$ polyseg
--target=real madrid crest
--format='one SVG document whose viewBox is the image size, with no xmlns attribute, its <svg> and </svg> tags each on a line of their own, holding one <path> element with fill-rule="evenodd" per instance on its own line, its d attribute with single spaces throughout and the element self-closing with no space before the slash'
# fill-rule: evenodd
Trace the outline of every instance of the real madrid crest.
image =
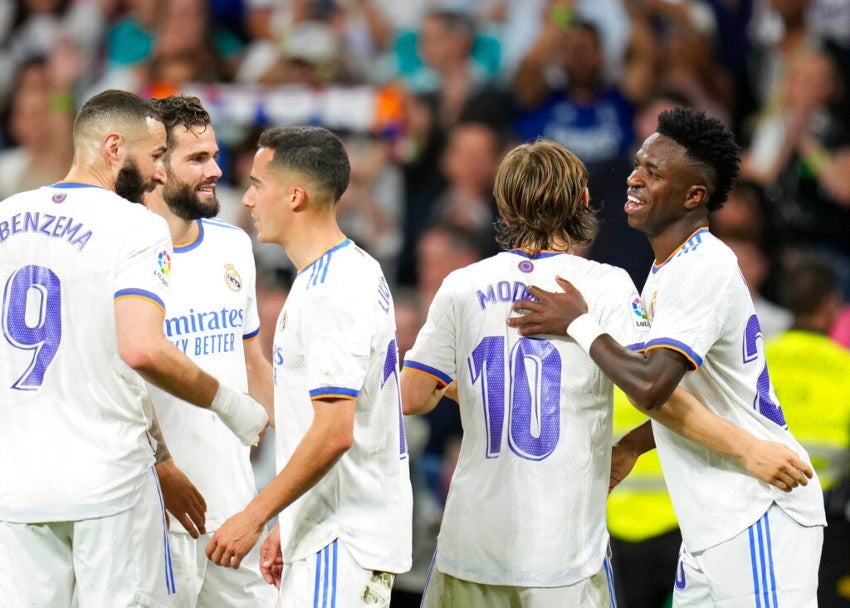
<svg viewBox="0 0 850 608">
<path fill-rule="evenodd" d="M 228 263 L 224 266 L 225 269 L 224 276 L 227 286 L 233 291 L 240 292 L 242 285 L 242 281 L 238 272 L 232 264 Z"/>
<path fill-rule="evenodd" d="M 646 311 L 650 324 L 654 320 L 654 316 L 657 296 L 657 290 L 652 296 Z"/>
<path fill-rule="evenodd" d="M 278 328 L 280 332 L 282 332 L 286 326 L 288 314 L 286 310 L 283 310 L 279 318 Z"/>
</svg>

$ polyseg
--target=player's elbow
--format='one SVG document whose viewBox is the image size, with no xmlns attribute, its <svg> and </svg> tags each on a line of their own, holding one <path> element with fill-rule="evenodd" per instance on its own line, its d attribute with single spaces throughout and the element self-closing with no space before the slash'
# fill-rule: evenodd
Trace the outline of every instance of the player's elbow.
<svg viewBox="0 0 850 608">
<path fill-rule="evenodd" d="M 628 398 L 632 405 L 644 413 L 648 413 L 656 409 L 666 402 L 670 395 L 671 391 L 667 391 L 662 387 L 657 386 L 650 382 L 636 383 L 627 393 Z"/>
<path fill-rule="evenodd" d="M 354 444 L 354 439 L 353 428 L 349 431 L 344 431 L 340 430 L 334 433 L 329 439 L 326 444 L 326 448 L 334 460 L 340 457 L 348 451 Z"/>
<path fill-rule="evenodd" d="M 424 414 L 433 409 L 442 394 L 442 389 L 438 388 L 436 383 L 430 376 L 404 369 L 401 374 L 400 381 L 400 392 L 403 414 L 408 415 Z"/>
<path fill-rule="evenodd" d="M 155 350 L 144 344 L 119 344 L 118 353 L 120 358 L 131 368 L 139 373 L 144 375 L 157 369 L 158 359 Z"/>
<path fill-rule="evenodd" d="M 420 403 L 415 403 L 410 397 L 406 398 L 402 397 L 402 411 L 404 415 L 414 415 L 420 413 L 421 405 Z"/>
</svg>

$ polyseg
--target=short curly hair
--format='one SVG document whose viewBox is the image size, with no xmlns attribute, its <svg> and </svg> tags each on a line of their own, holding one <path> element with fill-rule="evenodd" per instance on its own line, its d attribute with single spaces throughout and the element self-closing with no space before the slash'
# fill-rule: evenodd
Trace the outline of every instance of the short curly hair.
<svg viewBox="0 0 850 608">
<path fill-rule="evenodd" d="M 209 114 L 204 108 L 199 98 L 192 96 L 173 95 L 163 98 L 151 99 L 151 103 L 160 113 L 167 132 L 167 141 L 168 151 L 165 155 L 168 157 L 175 143 L 174 134 L 174 127 L 182 126 L 188 129 L 197 129 L 202 132 L 211 125 L 211 118 Z"/>
<path fill-rule="evenodd" d="M 683 147 L 690 158 L 706 167 L 714 181 L 707 204 L 707 210 L 712 211 L 723 206 L 740 171 L 740 149 L 733 134 L 722 122 L 699 111 L 683 107 L 659 113 L 657 133 L 670 138 Z"/>
</svg>

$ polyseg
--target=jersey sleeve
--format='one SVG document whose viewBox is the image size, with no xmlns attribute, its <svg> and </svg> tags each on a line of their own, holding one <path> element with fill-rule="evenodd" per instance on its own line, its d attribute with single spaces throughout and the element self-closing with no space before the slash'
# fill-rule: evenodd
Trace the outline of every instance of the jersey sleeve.
<svg viewBox="0 0 850 608">
<path fill-rule="evenodd" d="M 120 254 L 114 288 L 114 299 L 133 297 L 147 299 L 164 310 L 172 258 L 172 247 L 170 235 L 165 221 L 149 211 L 136 225 L 131 227 L 122 238 L 123 245 Z"/>
<path fill-rule="evenodd" d="M 311 399 L 332 398 L 356 399 L 364 382 L 369 364 L 373 330 L 372 323 L 372 304 L 363 294 L 336 287 L 332 289 L 323 284 L 310 289 L 304 301 L 303 310 L 310 310 L 311 314 L 303 316 L 301 323 L 302 341 L 305 351 L 307 382 Z"/>
<path fill-rule="evenodd" d="M 688 266 L 681 263 L 661 277 L 656 290 L 653 294 L 651 328 L 643 350 L 647 351 L 656 348 L 669 348 L 685 356 L 693 370 L 702 366 L 704 356 L 720 336 L 729 313 L 729 299 L 723 296 L 728 293 L 730 281 L 735 278 L 720 264 L 701 264 Z"/>
<path fill-rule="evenodd" d="M 450 384 L 457 375 L 456 364 L 456 353 L 457 335 L 455 329 L 455 313 L 451 276 L 445 280 L 437 292 L 430 306 L 426 321 L 416 338 L 414 345 L 406 355 L 403 367 L 433 376 L 440 387 Z"/>
<path fill-rule="evenodd" d="M 644 307 L 637 290 L 628 274 L 624 270 L 617 268 L 612 272 L 611 279 L 606 286 L 604 302 L 608 303 L 600 318 L 600 323 L 604 330 L 615 339 L 618 343 L 631 350 L 639 350 L 643 348 L 649 329 L 649 321 Z"/>
</svg>

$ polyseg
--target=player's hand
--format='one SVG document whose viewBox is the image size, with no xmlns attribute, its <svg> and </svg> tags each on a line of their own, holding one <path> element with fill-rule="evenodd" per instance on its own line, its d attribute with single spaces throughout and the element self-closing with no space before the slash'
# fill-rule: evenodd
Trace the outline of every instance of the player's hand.
<svg viewBox="0 0 850 608">
<path fill-rule="evenodd" d="M 556 277 L 559 286 L 563 289 L 563 293 L 556 293 L 547 291 L 534 286 L 527 287 L 527 293 L 535 299 L 523 299 L 518 301 L 512 306 L 512 310 L 521 316 L 510 316 L 507 321 L 509 326 L 516 328 L 522 336 L 545 334 L 562 336 L 566 334 L 566 329 L 573 320 L 588 311 L 588 307 L 581 293 L 568 281 L 560 277 Z"/>
<path fill-rule="evenodd" d="M 634 451 L 627 449 L 618 443 L 612 446 L 612 450 L 611 467 L 609 479 L 609 493 L 631 472 L 637 460 L 638 456 Z"/>
<path fill-rule="evenodd" d="M 280 540 L 279 527 L 277 523 L 266 537 L 261 546 L 260 553 L 260 571 L 263 577 L 269 584 L 273 584 L 276 588 L 280 589 L 283 566 L 283 560 Z"/>
<path fill-rule="evenodd" d="M 170 458 L 156 465 L 156 469 L 161 489 L 165 507 L 183 526 L 192 537 L 198 539 L 200 534 L 205 534 L 205 520 L 206 504 L 202 495 L 181 470 L 175 465 L 174 460 Z"/>
<path fill-rule="evenodd" d="M 263 531 L 265 522 L 260 522 L 249 515 L 246 511 L 242 511 L 226 520 L 213 535 L 205 550 L 207 557 L 217 565 L 234 568 L 238 568 L 243 558 L 257 542 Z"/>
<path fill-rule="evenodd" d="M 751 475 L 786 492 L 790 492 L 798 486 L 805 486 L 813 476 L 813 469 L 799 455 L 786 445 L 781 443 L 764 440 L 754 440 L 750 449 L 744 450 L 741 463 Z"/>
</svg>

